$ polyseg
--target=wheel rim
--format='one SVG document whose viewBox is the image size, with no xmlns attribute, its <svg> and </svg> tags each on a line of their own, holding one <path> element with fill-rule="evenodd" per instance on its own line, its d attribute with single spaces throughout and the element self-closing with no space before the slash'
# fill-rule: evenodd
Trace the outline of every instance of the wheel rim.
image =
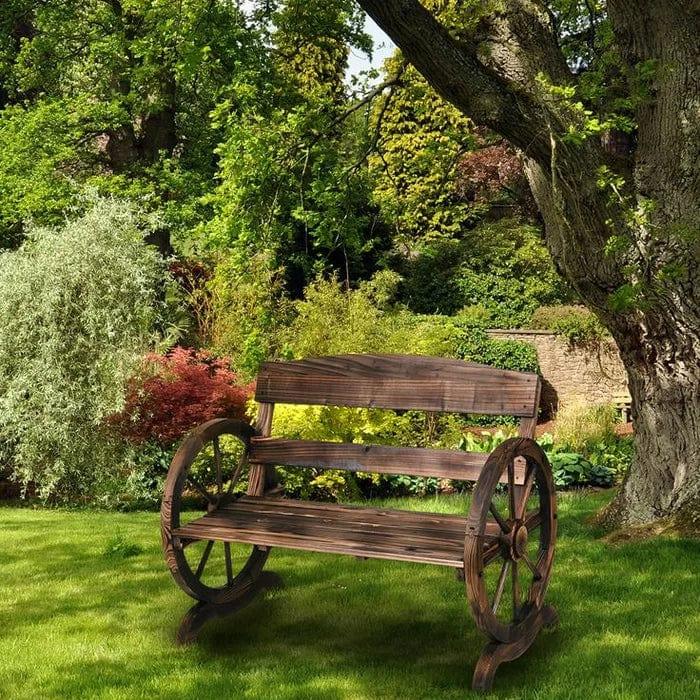
<svg viewBox="0 0 700 700">
<path fill-rule="evenodd" d="M 216 419 L 200 426 L 187 436 L 174 457 L 166 482 L 161 513 L 162 536 L 166 560 L 175 580 L 189 595 L 201 601 L 221 603 L 235 599 L 246 588 L 252 584 L 264 565 L 268 553 L 266 549 L 210 540 L 183 540 L 173 535 L 177 528 L 208 513 L 214 512 L 240 495 L 248 492 L 249 467 L 247 461 L 249 441 L 254 432 L 247 424 L 227 419 Z M 239 561 L 244 563 L 237 572 Z"/>
<path fill-rule="evenodd" d="M 475 489 L 467 527 L 465 550 L 466 583 L 469 600 L 478 626 L 490 637 L 501 642 L 513 642 L 532 624 L 541 607 L 551 573 L 556 535 L 556 501 L 550 466 L 544 452 L 533 440 L 515 438 L 505 442 L 489 457 Z M 516 484 L 516 460 L 521 460 L 525 467 L 523 485 Z M 498 483 L 503 475 L 507 480 L 499 495 Z"/>
</svg>

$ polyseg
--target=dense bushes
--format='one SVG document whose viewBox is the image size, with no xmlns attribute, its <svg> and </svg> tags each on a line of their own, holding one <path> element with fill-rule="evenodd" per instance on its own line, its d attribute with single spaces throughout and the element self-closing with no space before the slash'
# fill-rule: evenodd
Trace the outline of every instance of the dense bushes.
<svg viewBox="0 0 700 700">
<path fill-rule="evenodd" d="M 516 219 L 505 219 L 497 222 L 484 222 L 472 229 L 463 232 L 459 240 L 442 240 L 426 242 L 412 257 L 396 259 L 393 263 L 404 279 L 400 288 L 400 298 L 413 312 L 454 314 L 464 307 L 481 306 L 483 316 L 492 327 L 517 327 L 528 322 L 535 309 L 544 304 L 552 304 L 566 299 L 569 294 L 556 273 L 540 239 L 540 232 L 535 226 Z"/>
<path fill-rule="evenodd" d="M 582 442 L 569 443 L 563 440 L 555 440 L 552 434 L 546 433 L 536 440 L 546 453 L 551 464 L 555 486 L 562 489 L 587 486 L 607 488 L 620 481 L 631 462 L 633 451 L 632 441 L 628 438 L 619 438 L 613 433 L 605 433 L 605 437 L 595 442 Z M 464 435 L 458 444 L 460 449 L 479 452 L 490 452 L 512 434 L 499 429 L 496 433 L 484 431 L 479 434 L 471 432 Z"/>
<path fill-rule="evenodd" d="M 190 429 L 212 418 L 223 417 L 246 419 L 247 405 L 253 386 L 240 384 L 239 379 L 231 370 L 228 358 L 216 358 L 206 352 L 175 348 L 165 356 L 150 354 L 144 358 L 137 374 L 129 381 L 124 409 L 108 417 L 106 423 L 112 435 L 126 443 L 118 475 L 98 492 L 89 494 L 104 506 L 123 509 L 159 506 L 165 477 L 180 440 Z"/>
<path fill-rule="evenodd" d="M 223 260 L 216 266 L 215 273 L 208 286 L 211 294 L 210 323 L 211 335 L 209 339 L 212 347 L 218 354 L 230 357 L 238 373 L 247 378 L 253 378 L 263 360 L 280 355 L 280 333 L 288 318 L 288 304 L 284 293 L 279 269 L 274 268 L 270 257 L 262 253 L 250 257 L 244 266 L 232 260 Z"/>
<path fill-rule="evenodd" d="M 589 485 L 607 487 L 620 480 L 631 463 L 633 448 L 631 439 L 618 438 L 615 431 L 617 413 L 613 405 L 589 405 L 581 403 L 563 406 L 557 413 L 554 434 L 542 437 L 541 443 L 550 454 L 556 486 L 563 487 Z"/>
<path fill-rule="evenodd" d="M 109 437 L 101 425 L 105 417 L 123 408 L 124 386 L 144 351 L 154 342 L 154 328 L 159 316 L 158 289 L 165 271 L 156 252 L 145 244 L 134 210 L 110 200 L 96 200 L 86 213 L 55 230 L 34 228 L 20 250 L 0 254 L 0 446 L 3 460 L 23 487 L 33 482 L 43 498 L 52 496 L 78 498 L 95 491 L 97 484 L 113 477 L 123 458 L 123 445 Z"/>
<path fill-rule="evenodd" d="M 457 355 L 463 359 L 484 364 L 503 369 L 527 372 L 537 372 L 539 368 L 536 349 L 530 344 L 514 340 L 490 338 L 482 328 L 466 326 L 459 337 L 457 345 Z"/>
</svg>

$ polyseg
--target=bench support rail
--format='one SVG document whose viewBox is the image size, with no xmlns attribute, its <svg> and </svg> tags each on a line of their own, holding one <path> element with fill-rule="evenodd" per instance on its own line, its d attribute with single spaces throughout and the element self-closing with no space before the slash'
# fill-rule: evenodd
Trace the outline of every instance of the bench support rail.
<svg viewBox="0 0 700 700">
<path fill-rule="evenodd" d="M 182 619 L 176 638 L 178 644 L 183 645 L 189 644 L 195 641 L 200 631 L 210 620 L 229 616 L 247 607 L 266 591 L 272 589 L 282 588 L 282 578 L 277 574 L 270 571 L 264 571 L 256 578 L 255 583 L 242 593 L 238 599 L 225 603 L 209 603 L 201 601 L 191 607 Z"/>
<path fill-rule="evenodd" d="M 472 683 L 472 689 L 479 692 L 487 692 L 491 690 L 498 667 L 503 663 L 517 659 L 527 651 L 534 642 L 541 628 L 552 628 L 557 626 L 559 619 L 556 611 L 551 605 L 545 605 L 539 612 L 527 632 L 516 641 L 511 643 L 504 643 L 496 641 L 492 641 L 485 646 L 475 668 Z"/>
</svg>

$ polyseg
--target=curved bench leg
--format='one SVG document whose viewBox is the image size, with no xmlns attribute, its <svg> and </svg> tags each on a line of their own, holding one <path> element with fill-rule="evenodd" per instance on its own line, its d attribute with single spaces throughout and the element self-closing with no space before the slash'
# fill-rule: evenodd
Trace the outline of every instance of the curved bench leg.
<svg viewBox="0 0 700 700">
<path fill-rule="evenodd" d="M 557 625 L 559 620 L 557 612 L 552 606 L 546 605 L 541 610 L 526 633 L 519 639 L 512 643 L 489 642 L 484 648 L 475 668 L 472 683 L 472 689 L 476 691 L 485 692 L 489 691 L 492 687 L 496 671 L 501 663 L 514 660 L 521 656 L 531 646 L 542 627 L 553 627 Z"/>
<path fill-rule="evenodd" d="M 274 572 L 262 572 L 257 578 L 254 585 L 247 588 L 240 597 L 231 602 L 218 604 L 199 602 L 189 609 L 182 620 L 176 636 L 177 643 L 182 645 L 192 643 L 197 637 L 202 628 L 209 620 L 230 615 L 246 607 L 256 599 L 260 594 L 269 589 L 282 588 L 282 578 Z"/>
</svg>

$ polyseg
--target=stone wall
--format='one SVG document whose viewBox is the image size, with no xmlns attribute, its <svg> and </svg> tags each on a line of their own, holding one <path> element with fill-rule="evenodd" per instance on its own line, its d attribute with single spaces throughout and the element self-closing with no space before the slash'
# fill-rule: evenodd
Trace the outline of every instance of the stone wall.
<svg viewBox="0 0 700 700">
<path fill-rule="evenodd" d="M 616 396 L 627 394 L 627 383 L 625 371 L 616 347 L 612 341 L 605 343 L 599 351 L 593 351 L 570 347 L 567 341 L 548 331 L 530 330 L 501 330 L 496 329 L 488 331 L 490 337 L 500 339 L 508 339 L 526 342 L 536 347 L 543 382 L 541 406 L 545 412 L 550 414 L 556 410 L 558 405 L 578 401 L 584 401 L 588 403 L 611 403 Z"/>
</svg>

